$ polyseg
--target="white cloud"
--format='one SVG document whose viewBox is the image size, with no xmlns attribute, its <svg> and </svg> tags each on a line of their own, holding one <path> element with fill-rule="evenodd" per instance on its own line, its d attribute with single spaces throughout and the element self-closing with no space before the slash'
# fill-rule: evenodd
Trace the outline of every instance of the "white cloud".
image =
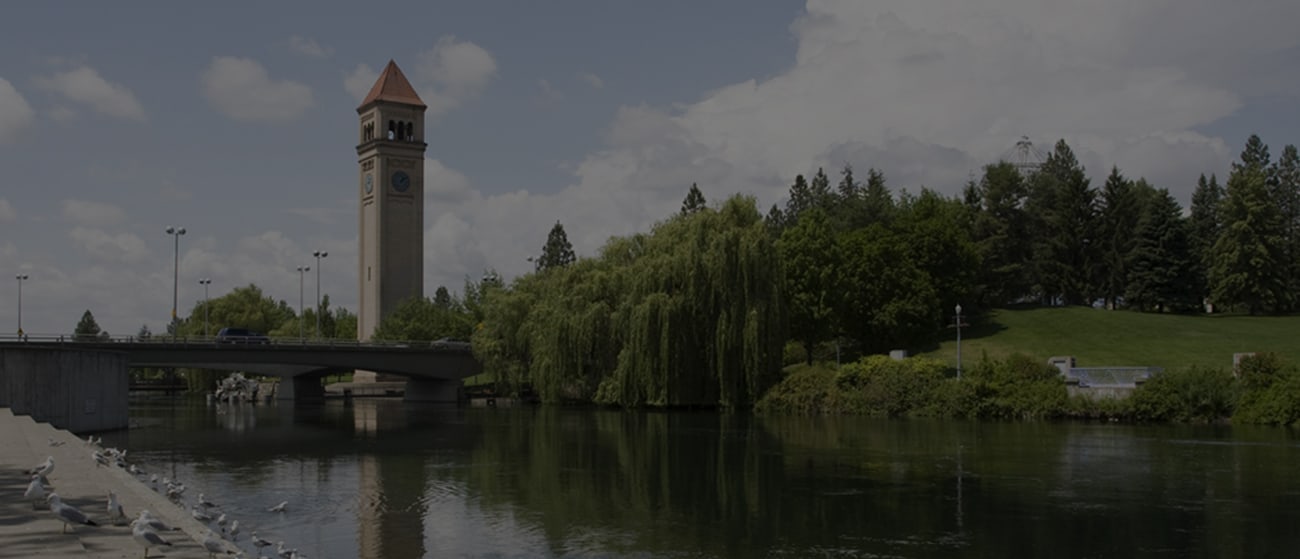
<svg viewBox="0 0 1300 559">
<path fill-rule="evenodd" d="M 0 142 L 6 142 L 16 138 L 19 131 L 34 120 L 35 113 L 20 93 L 5 78 L 0 78 Z"/>
<path fill-rule="evenodd" d="M 450 181 L 455 196 L 430 193 L 426 238 L 429 284 L 459 285 L 461 275 L 475 277 L 487 266 L 511 275 L 531 270 L 526 258 L 539 252 L 551 224 L 560 219 L 579 253 L 590 256 L 612 235 L 643 231 L 675 210 L 692 182 L 697 182 L 711 202 L 738 191 L 757 195 L 761 209 L 784 198 L 793 176 L 824 166 L 833 177 L 843 164 L 882 169 L 894 190 L 927 187 L 955 196 L 969 175 L 1008 152 L 1021 135 L 1029 135 L 1043 151 L 1064 137 L 1098 184 L 1114 164 L 1130 177 L 1144 176 L 1186 201 L 1199 173 L 1224 172 L 1238 148 L 1196 130 L 1235 113 L 1252 90 L 1300 90 L 1300 77 L 1241 62 L 1300 48 L 1300 40 L 1284 24 L 1300 19 L 1300 4 L 1277 0 L 1256 8 L 1268 18 L 1248 17 L 1230 5 L 1204 0 L 1140 3 L 1112 0 L 1085 3 L 979 0 L 955 4 L 913 1 L 812 0 L 791 27 L 797 46 L 793 66 L 771 77 L 738 82 L 706 93 L 696 102 L 668 107 L 634 106 L 621 108 L 610 126 L 605 147 L 584 157 L 574 168 L 574 183 L 554 195 L 517 192 L 484 197 L 470 184 Z M 1204 42 L 1209 35 L 1241 37 L 1241 42 Z M 437 162 L 426 163 L 427 174 L 436 163 L 440 174 L 464 177 Z"/>
<path fill-rule="evenodd" d="M 604 80 L 596 74 L 588 72 L 584 72 L 579 75 L 579 78 L 593 88 L 600 89 L 604 87 Z"/>
<path fill-rule="evenodd" d="M 329 57 L 332 53 L 332 49 L 321 45 L 313 39 L 295 35 L 290 38 L 289 46 L 292 50 L 304 55 L 319 58 Z"/>
<path fill-rule="evenodd" d="M 144 242 L 139 236 L 129 233 L 113 234 L 100 229 L 81 227 L 75 227 L 69 232 L 69 236 L 76 246 L 94 258 L 104 262 L 132 264 L 143 262 L 149 258 L 150 252 Z"/>
<path fill-rule="evenodd" d="M 425 199 L 428 204 L 436 204 L 457 203 L 469 200 L 475 194 L 470 185 L 469 179 L 463 174 L 446 166 L 438 160 L 425 159 L 424 166 Z"/>
<path fill-rule="evenodd" d="M 312 91 L 307 85 L 284 79 L 278 80 L 271 78 L 265 68 L 255 60 L 235 57 L 214 57 L 212 64 L 202 73 L 201 80 L 204 95 L 218 110 L 230 117 L 239 120 L 289 120 L 299 117 L 314 104 Z"/>
<path fill-rule="evenodd" d="M 75 118 L 77 113 L 73 110 L 67 107 L 61 106 L 56 106 L 46 111 L 50 118 L 59 122 L 67 122 L 72 120 Z"/>
<path fill-rule="evenodd" d="M 344 89 L 359 102 L 363 99 L 373 85 L 378 80 L 379 73 L 367 65 L 363 63 L 357 66 L 353 71 L 344 78 Z"/>
<path fill-rule="evenodd" d="M 12 221 L 16 219 L 17 214 L 10 202 L 6 199 L 0 198 L 0 222 Z"/>
<path fill-rule="evenodd" d="M 129 88 L 109 82 L 99 75 L 97 71 L 87 66 L 80 66 L 75 69 L 45 77 L 36 77 L 35 82 L 39 87 L 55 92 L 72 101 L 90 106 L 99 113 L 114 117 L 141 120 L 146 116 L 143 109 Z"/>
<path fill-rule="evenodd" d="M 539 79 L 538 84 L 539 90 L 542 98 L 547 101 L 558 101 L 564 98 L 563 93 L 553 87 L 549 81 L 545 79 Z"/>
<path fill-rule="evenodd" d="M 126 220 L 126 214 L 121 208 L 112 204 L 82 200 L 68 199 L 62 202 L 62 211 L 65 219 L 78 225 L 89 226 L 110 226 L 120 224 Z"/>
<path fill-rule="evenodd" d="M 336 224 L 353 212 L 339 207 L 301 207 L 301 208 L 289 208 L 286 213 L 304 218 L 313 222 L 323 224 Z"/>
<path fill-rule="evenodd" d="M 427 86 L 418 88 L 422 98 L 428 106 L 427 114 L 433 117 L 454 108 L 481 92 L 496 74 L 497 68 L 494 58 L 488 51 L 469 41 L 458 41 L 454 36 L 442 36 L 432 49 L 420 54 L 412 71 L 412 78 Z"/>
</svg>

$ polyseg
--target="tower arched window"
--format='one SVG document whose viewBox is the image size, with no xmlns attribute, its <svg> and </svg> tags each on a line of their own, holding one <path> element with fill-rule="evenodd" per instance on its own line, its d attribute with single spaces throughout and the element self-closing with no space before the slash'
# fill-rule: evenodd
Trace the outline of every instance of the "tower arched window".
<svg viewBox="0 0 1300 559">
<path fill-rule="evenodd" d="M 399 121 L 398 128 L 398 139 L 401 141 L 405 141 L 408 133 L 407 128 L 407 123 L 405 122 Z"/>
<path fill-rule="evenodd" d="M 391 119 L 388 123 L 387 140 L 394 140 L 396 137 L 396 122 Z"/>
</svg>

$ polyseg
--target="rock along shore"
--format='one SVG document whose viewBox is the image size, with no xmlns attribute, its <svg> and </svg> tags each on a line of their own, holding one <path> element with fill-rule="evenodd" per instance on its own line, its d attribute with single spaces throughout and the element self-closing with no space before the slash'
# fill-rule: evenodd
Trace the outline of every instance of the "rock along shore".
<svg viewBox="0 0 1300 559">
<path fill-rule="evenodd" d="M 38 423 L 28 416 L 15 416 L 9 408 L 0 407 L 0 558 L 39 557 L 65 557 L 142 558 L 145 550 L 132 538 L 129 523 L 144 508 L 176 530 L 159 534 L 173 546 L 149 549 L 149 557 L 168 558 L 204 558 L 210 556 L 200 543 L 209 533 L 208 527 L 193 519 L 188 512 L 121 467 L 98 465 L 91 455 L 97 447 L 88 446 L 85 440 L 45 423 Z M 72 526 L 63 534 L 63 525 L 43 503 L 36 510 L 30 501 L 22 498 L 31 477 L 25 472 L 52 455 L 56 466 L 48 478 L 49 483 L 64 503 L 77 508 L 100 526 Z M 107 512 L 107 493 L 111 490 L 115 492 L 129 520 L 118 525 L 111 524 Z M 235 545 L 225 542 L 231 554 L 238 551 Z"/>
</svg>

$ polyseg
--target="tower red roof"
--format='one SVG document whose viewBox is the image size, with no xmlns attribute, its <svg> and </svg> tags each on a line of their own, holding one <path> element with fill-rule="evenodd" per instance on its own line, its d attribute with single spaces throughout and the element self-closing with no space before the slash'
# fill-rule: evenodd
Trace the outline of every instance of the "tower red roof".
<svg viewBox="0 0 1300 559">
<path fill-rule="evenodd" d="M 422 108 L 427 107 L 422 101 L 410 83 L 392 59 L 390 60 L 365 98 L 358 109 L 377 101 L 385 101 L 418 106 Z"/>
</svg>

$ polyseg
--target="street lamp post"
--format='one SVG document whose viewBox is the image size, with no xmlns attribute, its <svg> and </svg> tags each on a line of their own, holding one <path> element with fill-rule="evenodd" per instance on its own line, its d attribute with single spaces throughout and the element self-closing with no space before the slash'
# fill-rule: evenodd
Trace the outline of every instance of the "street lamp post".
<svg viewBox="0 0 1300 559">
<path fill-rule="evenodd" d="M 177 308 L 178 293 L 179 241 L 179 237 L 187 233 L 185 227 L 178 227 L 168 226 L 165 230 L 166 233 L 174 237 L 174 277 L 173 304 L 171 312 L 171 319 L 173 330 L 173 338 L 176 334 Z"/>
<path fill-rule="evenodd" d="M 18 282 L 18 303 L 17 307 L 18 315 L 18 324 L 17 335 L 21 338 L 24 333 L 22 326 L 22 283 L 30 277 L 26 274 L 17 274 L 16 278 Z"/>
<path fill-rule="evenodd" d="M 315 337 L 319 339 L 320 335 L 321 316 L 322 312 L 321 305 L 321 298 L 320 279 L 321 259 L 328 256 L 327 251 L 314 251 L 313 255 L 316 259 L 316 309 L 315 313 L 316 317 Z"/>
<path fill-rule="evenodd" d="M 962 324 L 961 319 L 962 306 L 958 303 L 955 307 L 956 345 L 957 367 L 957 378 L 961 379 L 962 375 L 961 354 L 961 328 Z"/>
<path fill-rule="evenodd" d="M 207 278 L 200 278 L 199 283 L 204 286 L 204 327 L 205 325 L 204 334 L 205 338 L 209 336 L 209 286 L 211 283 L 211 279 Z"/>
<path fill-rule="evenodd" d="M 300 275 L 300 310 L 299 314 L 300 330 L 300 343 L 304 338 L 304 329 L 303 308 L 304 310 L 303 296 L 304 276 L 306 272 L 311 270 L 311 266 L 298 266 L 297 269 Z"/>
</svg>

